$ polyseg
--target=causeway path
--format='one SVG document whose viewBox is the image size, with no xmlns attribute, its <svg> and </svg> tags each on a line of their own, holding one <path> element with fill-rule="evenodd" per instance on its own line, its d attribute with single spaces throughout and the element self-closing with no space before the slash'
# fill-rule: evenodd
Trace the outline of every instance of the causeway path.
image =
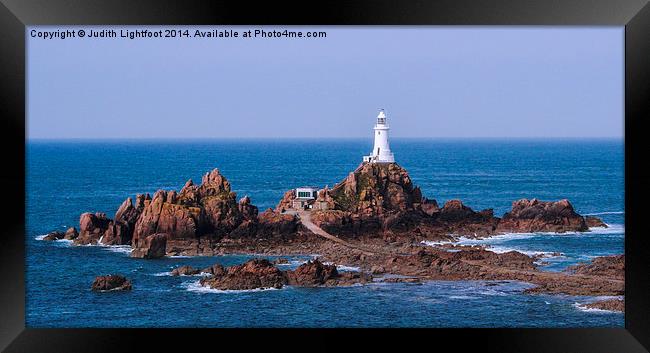
<svg viewBox="0 0 650 353">
<path fill-rule="evenodd" d="M 367 248 L 359 245 L 353 244 L 326 232 L 311 221 L 311 215 L 309 211 L 297 211 L 296 213 L 299 217 L 302 224 L 313 233 L 317 235 L 327 239 L 338 243 L 347 247 L 355 249 L 360 251 L 366 255 L 384 254 L 391 255 L 401 255 L 393 252 L 380 251 Z"/>
</svg>

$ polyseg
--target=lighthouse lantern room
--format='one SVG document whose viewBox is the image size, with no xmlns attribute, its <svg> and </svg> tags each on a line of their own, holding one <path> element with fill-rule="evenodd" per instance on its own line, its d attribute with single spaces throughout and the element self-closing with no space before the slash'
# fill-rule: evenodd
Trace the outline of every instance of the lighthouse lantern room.
<svg viewBox="0 0 650 353">
<path fill-rule="evenodd" d="M 384 109 L 381 109 L 377 117 L 376 123 L 374 127 L 374 146 L 371 154 L 363 157 L 363 162 L 376 163 L 394 163 L 395 161 L 393 153 L 391 152 L 388 140 L 389 127 Z"/>
</svg>

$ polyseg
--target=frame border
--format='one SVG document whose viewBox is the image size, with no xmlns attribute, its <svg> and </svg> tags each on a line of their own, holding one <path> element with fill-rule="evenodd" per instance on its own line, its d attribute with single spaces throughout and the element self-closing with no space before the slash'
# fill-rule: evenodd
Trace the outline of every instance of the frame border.
<svg viewBox="0 0 650 353">
<path fill-rule="evenodd" d="M 111 2 L 62 0 L 0 0 L 0 73 L 0 100 L 3 104 L 3 151 L 9 164 L 3 167 L 0 176 L 9 206 L 2 214 L 5 223 L 0 241 L 0 262 L 4 271 L 0 310 L 0 348 L 9 352 L 42 351 L 103 351 L 152 349 L 158 341 L 162 348 L 188 349 L 196 346 L 238 342 L 240 348 L 267 348 L 280 342 L 295 342 L 295 338 L 318 344 L 318 348 L 340 349 L 340 338 L 350 338 L 366 349 L 383 346 L 385 339 L 398 339 L 403 348 L 416 348 L 424 339 L 434 344 L 443 341 L 458 347 L 500 352 L 534 351 L 539 352 L 646 352 L 650 347 L 650 322 L 648 300 L 650 296 L 650 237 L 643 233 L 642 219 L 648 194 L 647 177 L 642 161 L 648 148 L 644 126 L 650 100 L 650 7 L 645 0 L 608 1 L 604 0 L 545 1 L 535 0 L 452 1 L 427 2 L 423 1 L 358 0 L 335 4 L 327 3 L 312 4 L 312 9 L 305 8 L 305 3 L 292 2 L 251 4 L 220 1 L 195 1 L 191 3 L 175 0 L 115 1 Z M 457 329 L 337 330 L 325 329 L 292 331 L 273 329 L 25 329 L 25 224 L 25 132 L 26 108 L 25 73 L 26 25 L 115 25 L 190 24 L 234 25 L 253 24 L 284 25 L 608 25 L 625 26 L 625 113 L 626 303 L 625 328 L 563 329 Z"/>
</svg>

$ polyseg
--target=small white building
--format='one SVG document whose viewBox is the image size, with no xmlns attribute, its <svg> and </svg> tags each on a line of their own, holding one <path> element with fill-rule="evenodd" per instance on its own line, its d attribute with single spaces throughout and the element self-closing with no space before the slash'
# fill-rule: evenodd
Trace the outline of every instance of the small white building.
<svg viewBox="0 0 650 353">
<path fill-rule="evenodd" d="M 297 209 L 303 209 L 310 208 L 316 198 L 317 198 L 318 188 L 314 187 L 304 186 L 303 187 L 299 187 L 295 189 L 295 197 L 292 203 L 292 208 Z"/>
<path fill-rule="evenodd" d="M 395 161 L 393 153 L 391 152 L 388 140 L 389 128 L 384 110 L 381 109 L 377 117 L 376 123 L 374 127 L 374 146 L 371 154 L 363 157 L 363 162 L 376 163 L 394 163 Z"/>
</svg>

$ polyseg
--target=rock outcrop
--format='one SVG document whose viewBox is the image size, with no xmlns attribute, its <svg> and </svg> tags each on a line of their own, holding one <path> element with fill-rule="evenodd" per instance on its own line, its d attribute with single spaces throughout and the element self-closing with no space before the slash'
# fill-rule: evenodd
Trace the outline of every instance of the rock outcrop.
<svg viewBox="0 0 650 353">
<path fill-rule="evenodd" d="M 568 272 L 581 275 L 598 276 L 623 279 L 625 274 L 625 255 L 616 255 L 612 256 L 606 256 L 594 258 L 590 263 L 571 266 L 567 270 Z"/>
<path fill-rule="evenodd" d="M 215 274 L 209 277 L 200 279 L 201 285 L 209 287 L 213 289 L 228 290 L 244 290 L 274 288 L 282 288 L 287 282 L 285 274 L 277 268 L 266 259 L 252 259 L 243 264 L 229 267 L 223 274 Z"/>
<path fill-rule="evenodd" d="M 499 218 L 494 217 L 492 209 L 488 209 L 477 212 L 466 206 L 459 200 L 450 200 L 445 203 L 443 207 L 434 216 L 434 224 L 446 228 L 451 233 L 455 233 L 465 235 L 477 235 L 482 236 L 494 234 L 497 228 L 499 222 Z"/>
<path fill-rule="evenodd" d="M 105 245 L 124 245 L 131 244 L 132 237 L 135 229 L 135 225 L 144 208 L 144 203 L 148 195 L 138 194 L 136 197 L 136 203 L 134 207 L 131 197 L 127 198 L 120 206 L 117 211 L 114 218 L 110 223 L 102 238 L 101 243 Z"/>
<path fill-rule="evenodd" d="M 112 220 L 103 213 L 83 213 L 80 218 L 79 231 L 71 227 L 64 235 L 54 232 L 46 236 L 45 240 L 70 239 L 79 245 L 91 244 L 118 245 L 130 244 L 134 249 L 132 257 L 153 258 L 164 256 L 161 252 L 165 248 L 173 254 L 208 255 L 223 253 L 225 248 L 251 240 L 265 240 L 268 247 L 287 244 L 305 235 L 305 229 L 296 215 L 281 212 L 291 207 L 295 194 L 294 190 L 287 191 L 275 209 L 268 209 L 261 214 L 248 196 L 237 200 L 229 181 L 215 169 L 203 176 L 199 186 L 188 180 L 180 191 L 159 190 L 152 195 L 139 193 L 134 200 L 127 198 L 120 206 Z M 488 236 L 503 232 L 525 232 L 546 231 L 551 232 L 586 231 L 590 227 L 606 226 L 599 218 L 589 216 L 585 218 L 576 213 L 569 201 L 546 202 L 535 199 L 514 201 L 510 212 L 506 213 L 502 219 L 495 217 L 491 208 L 476 212 L 458 200 L 447 201 L 441 208 L 435 200 L 423 197 L 419 187 L 415 186 L 405 169 L 394 163 L 363 163 L 332 189 L 325 188 L 319 191 L 311 217 L 313 223 L 327 232 L 342 237 L 368 238 L 379 237 L 390 243 L 401 237 L 412 240 L 421 239 L 447 239 L 453 234 L 468 236 Z"/>
<path fill-rule="evenodd" d="M 73 240 L 75 239 L 80 235 L 75 227 L 71 227 L 67 229 L 64 235 L 64 239 L 69 240 Z"/>
<path fill-rule="evenodd" d="M 585 219 L 586 225 L 590 228 L 600 227 L 604 228 L 608 228 L 608 225 L 599 218 L 594 216 L 586 216 Z"/>
<path fill-rule="evenodd" d="M 569 231 L 587 231 L 588 227 L 586 223 L 585 218 L 575 212 L 570 202 L 565 199 L 555 202 L 547 202 L 534 199 L 530 200 L 526 199 L 523 199 L 513 202 L 511 211 L 507 212 L 498 224 L 498 230 L 506 232 L 512 231 L 525 232 L 554 232 L 561 233 Z"/>
<path fill-rule="evenodd" d="M 278 213 L 269 208 L 258 216 L 258 226 L 257 233 L 262 237 L 290 235 L 297 233 L 299 223 L 298 219 L 295 215 Z"/>
<path fill-rule="evenodd" d="M 63 232 L 58 231 L 54 231 L 46 234 L 42 239 L 43 240 L 47 241 L 51 241 L 63 239 L 65 235 Z"/>
<path fill-rule="evenodd" d="M 123 276 L 119 275 L 107 275 L 105 276 L 97 276 L 92 284 L 91 289 L 94 291 L 110 291 L 131 290 L 132 286 L 131 282 Z"/>
<path fill-rule="evenodd" d="M 420 189 L 414 186 L 406 170 L 395 163 L 364 163 L 347 177 L 344 181 L 338 184 L 329 192 L 334 203 L 336 209 L 353 213 L 365 218 L 373 218 L 388 213 L 412 210 L 423 201 Z"/>
<path fill-rule="evenodd" d="M 138 242 L 136 247 L 132 249 L 130 256 L 134 258 L 153 259 L 164 257 L 166 253 L 167 235 L 163 233 L 157 233 L 148 236 Z"/>
<path fill-rule="evenodd" d="M 491 210 L 475 212 L 458 200 L 448 201 L 441 209 L 435 200 L 430 200 L 422 196 L 420 188 L 414 185 L 405 169 L 394 163 L 364 163 L 331 190 L 322 190 L 318 197 L 329 204 L 328 211 L 313 211 L 312 222 L 330 233 L 349 236 L 360 235 L 376 235 L 388 232 L 408 235 L 414 231 L 418 234 L 427 233 L 435 233 L 444 234 L 456 232 L 484 235 L 494 233 L 499 218 L 494 217 Z"/>
<path fill-rule="evenodd" d="M 607 299 L 609 300 L 604 300 L 586 304 L 582 306 L 589 309 L 595 309 L 620 312 L 625 312 L 625 304 L 624 300 L 618 299 Z"/>
<path fill-rule="evenodd" d="M 74 243 L 79 245 L 96 244 L 108 229 L 111 222 L 111 220 L 107 218 L 105 213 L 101 213 L 84 213 L 80 216 L 79 235 L 74 239 Z"/>
<path fill-rule="evenodd" d="M 172 277 L 173 276 L 189 276 L 198 274 L 202 272 L 202 271 L 198 269 L 194 269 L 194 268 L 188 265 L 184 265 L 173 269 L 171 272 Z"/>
<path fill-rule="evenodd" d="M 288 272 L 288 279 L 290 284 L 300 286 L 316 286 L 325 284 L 328 281 L 338 277 L 339 273 L 334 265 L 326 265 L 317 260 L 309 261 L 301 265 L 293 271 Z"/>
<path fill-rule="evenodd" d="M 286 274 L 288 280 L 288 284 L 296 286 L 310 287 L 323 286 L 346 286 L 354 284 L 360 284 L 367 283 L 372 281 L 372 276 L 361 272 L 339 272 L 335 265 L 327 265 L 316 259 L 312 261 L 308 261 L 292 271 L 287 271 Z"/>
<path fill-rule="evenodd" d="M 282 198 L 279 202 L 275 209 L 276 212 L 280 213 L 288 209 L 292 208 L 293 201 L 295 198 L 295 189 L 290 190 L 286 191 Z"/>
<path fill-rule="evenodd" d="M 361 283 L 367 283 L 373 280 L 369 274 L 357 272 L 347 272 L 341 273 L 337 271 L 336 266 L 324 264 L 318 260 L 308 261 L 292 271 L 283 271 L 274 266 L 271 262 L 265 259 L 252 259 L 243 264 L 229 267 L 225 269 L 220 265 L 215 265 L 209 270 L 202 270 L 212 274 L 212 276 L 201 278 L 200 284 L 214 289 L 227 290 L 241 290 L 279 288 L 288 285 L 309 287 L 330 286 L 343 286 Z"/>
</svg>

